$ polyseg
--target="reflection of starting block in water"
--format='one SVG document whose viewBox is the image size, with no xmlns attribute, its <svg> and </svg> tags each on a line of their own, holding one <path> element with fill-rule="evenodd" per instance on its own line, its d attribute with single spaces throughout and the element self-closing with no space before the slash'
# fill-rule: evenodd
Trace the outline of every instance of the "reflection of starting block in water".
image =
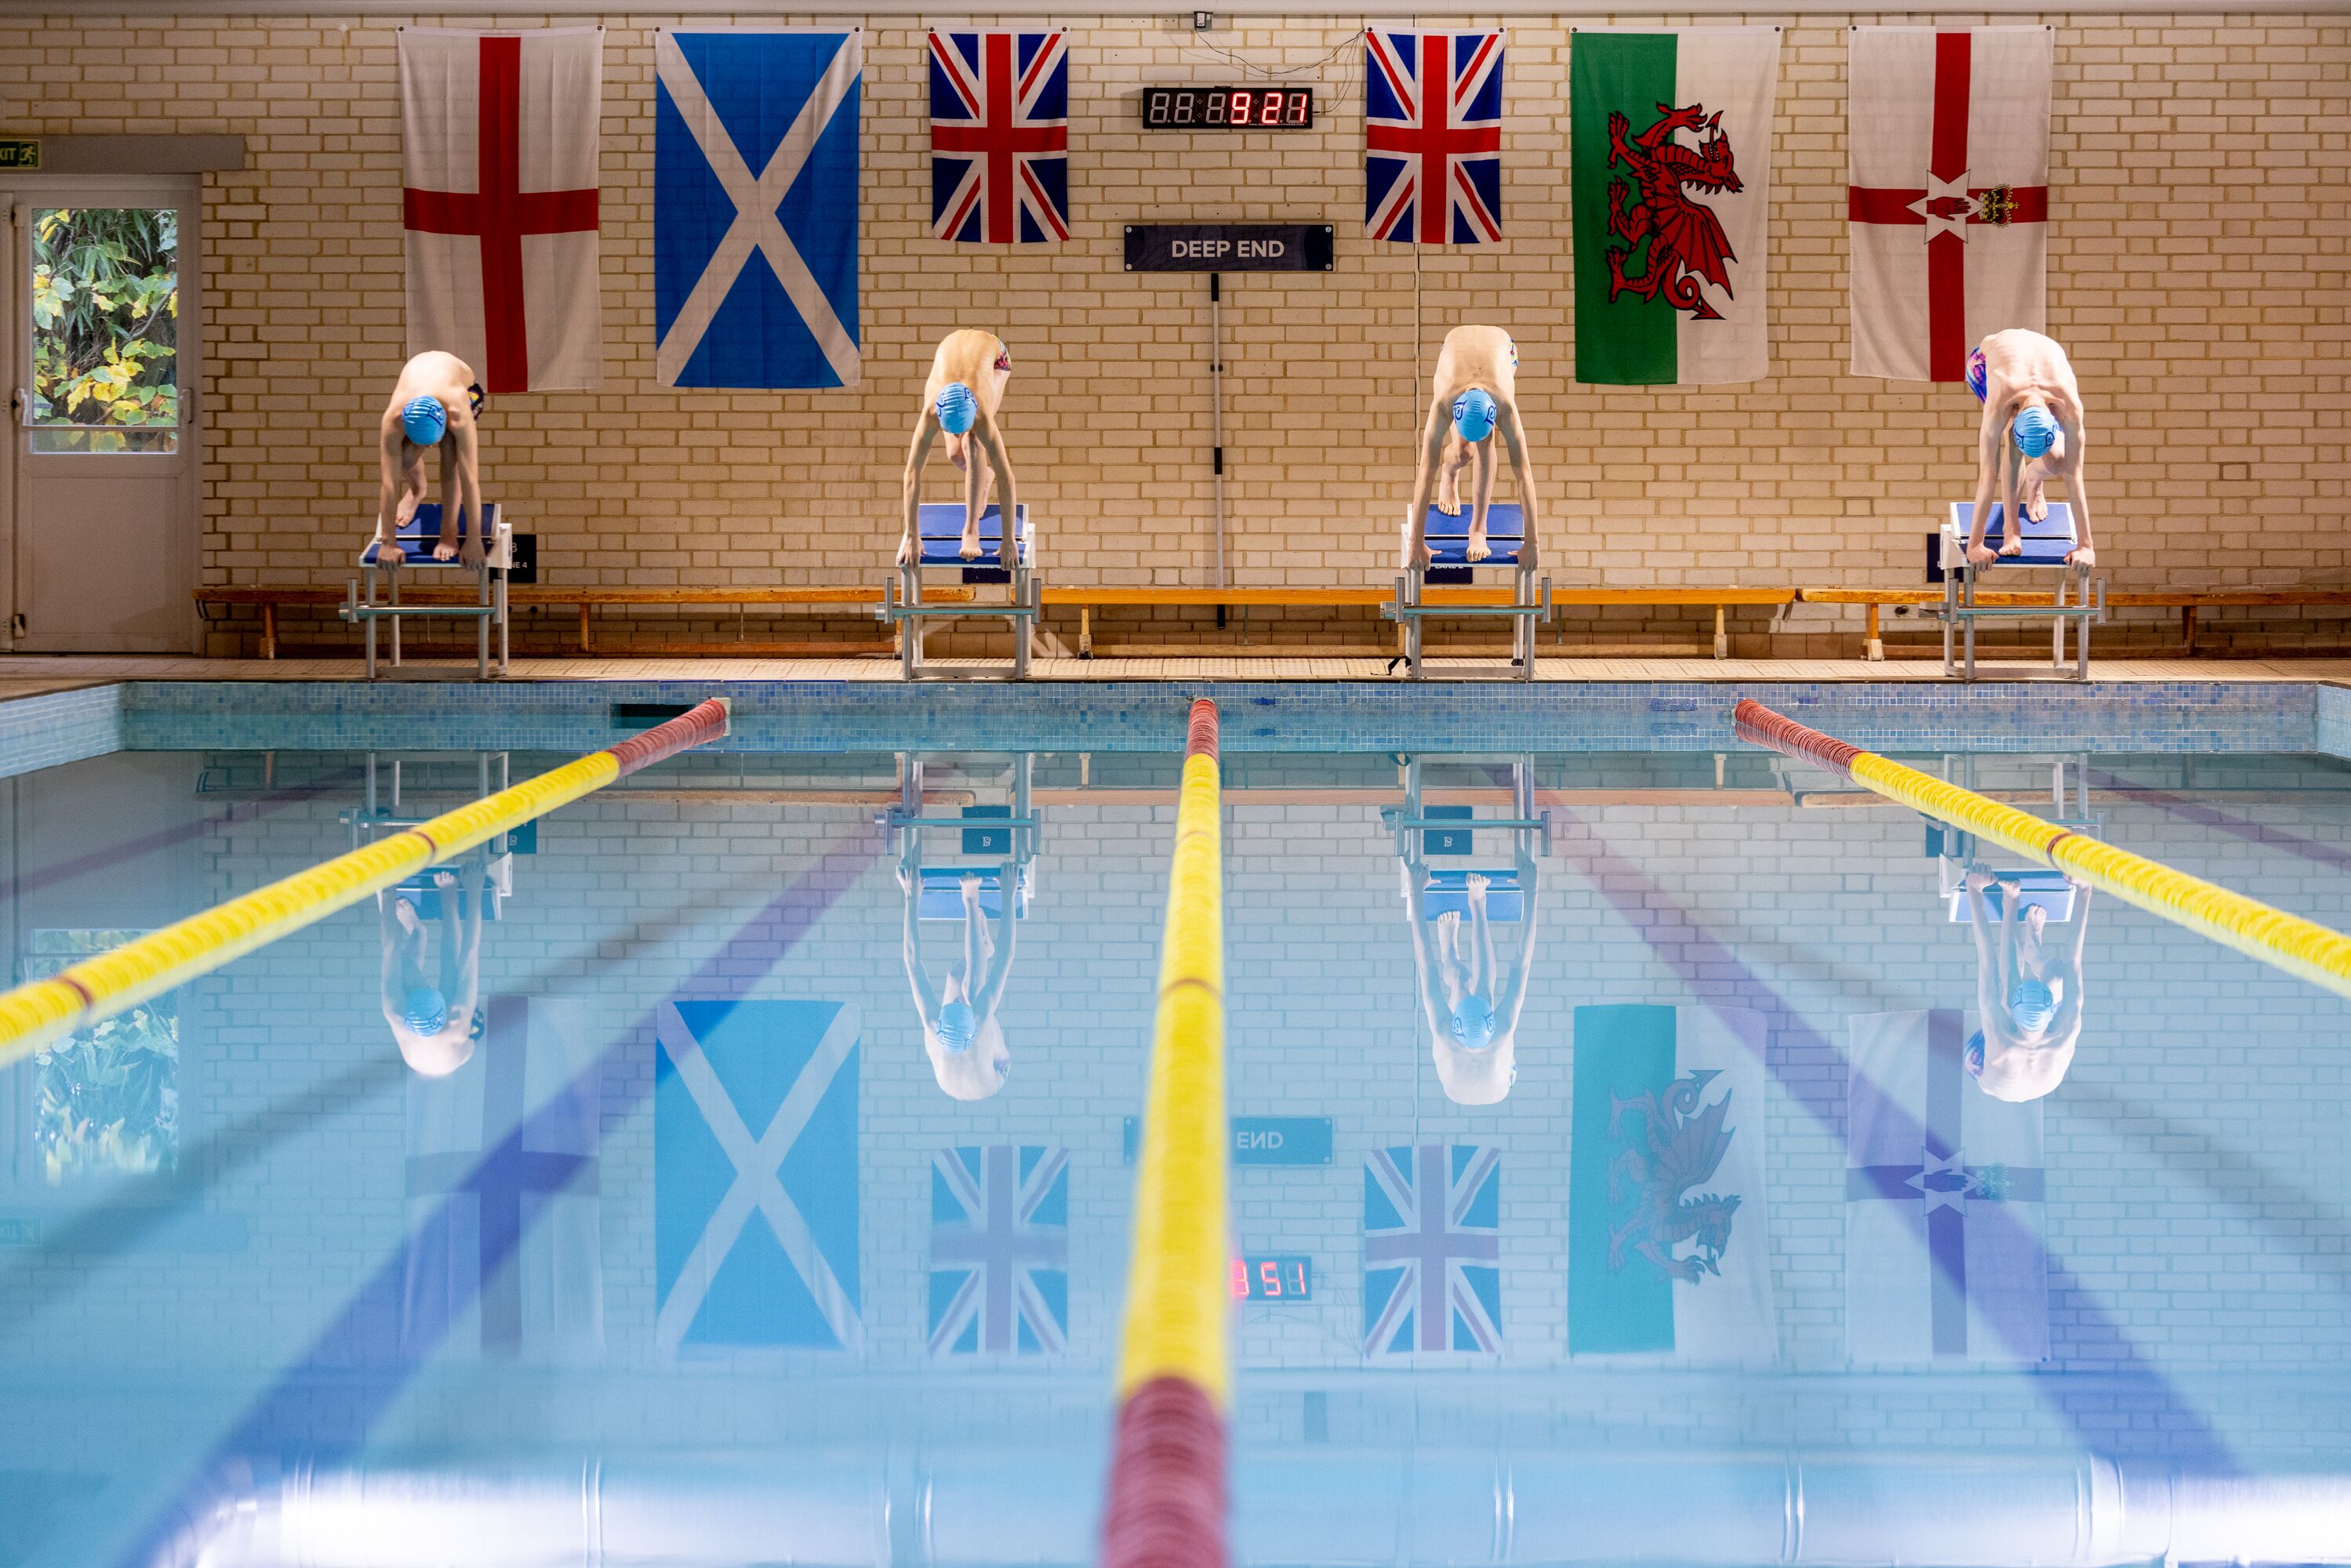
<svg viewBox="0 0 2351 1568">
<path fill-rule="evenodd" d="M 899 567 L 894 580 L 885 581 L 884 601 L 877 609 L 878 618 L 893 625 L 900 638 L 902 674 L 909 680 L 935 674 L 946 678 L 1027 678 L 1030 646 L 1041 601 L 1032 520 L 1025 504 L 1018 509 L 1009 561 L 1006 558 L 1004 526 L 999 506 L 990 505 L 978 521 L 982 555 L 967 560 L 959 552 L 967 509 L 962 503 L 920 505 L 918 510 L 919 559 L 914 563 Z M 1004 618 L 1011 622 L 1014 642 L 1009 669 L 967 672 L 932 671 L 925 665 L 923 646 L 926 620 L 955 617 Z M 1006 601 L 935 604 L 924 599 L 925 572 L 955 570 L 966 584 L 1009 584 Z"/>
<path fill-rule="evenodd" d="M 2076 890 L 2061 872 L 2044 869 L 2027 869 L 1997 874 L 2017 885 L 2020 910 L 2042 909 L 2051 923 L 2069 923 L 2074 917 Z M 1973 904 L 1963 885 L 1948 891 L 1949 922 L 1956 924 L 1973 923 Z M 1996 886 L 1983 890 L 1983 897 L 1993 924 L 2002 923 L 2008 918 L 2003 890 Z"/>
<path fill-rule="evenodd" d="M 1443 870 L 1431 872 L 1425 885 L 1423 909 L 1431 919 L 1448 913 L 1460 915 L 1466 922 L 1469 917 L 1468 878 L 1471 873 L 1459 870 Z M 1486 902 L 1489 920 L 1502 924 L 1517 923 L 1523 918 L 1523 899 L 1515 868 L 1478 872 L 1489 882 Z"/>
<path fill-rule="evenodd" d="M 1398 622 L 1404 632 L 1404 650 L 1389 664 L 1404 662 L 1408 679 L 1423 679 L 1423 622 L 1429 617 L 1510 617 L 1512 623 L 1512 656 L 1510 665 L 1447 670 L 1447 674 L 1501 674 L 1530 682 L 1533 676 L 1537 619 L 1551 612 L 1549 579 L 1535 580 L 1533 567 L 1520 562 L 1525 530 L 1520 504 L 1495 504 L 1488 509 L 1488 543 L 1491 555 L 1473 563 L 1468 558 L 1468 531 L 1472 512 L 1467 503 L 1458 517 L 1446 517 L 1431 507 L 1426 517 L 1426 538 L 1434 559 L 1426 568 L 1414 568 L 1396 577 L 1394 600 L 1381 608 L 1384 619 Z M 1429 606 L 1425 601 L 1426 587 L 1468 584 L 1479 570 L 1507 570 L 1512 574 L 1510 601 L 1505 604 Z"/>
<path fill-rule="evenodd" d="M 366 674 L 373 680 L 377 668 L 376 621 L 391 620 L 391 664 L 397 668 L 402 663 L 401 619 L 417 615 L 470 618 L 476 622 L 478 679 L 490 674 L 490 632 L 494 625 L 497 634 L 497 674 L 507 674 L 509 641 L 507 578 L 512 563 L 512 529 L 499 505 L 483 504 L 479 515 L 486 544 L 485 561 L 479 568 L 467 567 L 458 558 L 438 562 L 432 556 L 441 533 L 442 506 L 426 502 L 394 536 L 406 559 L 397 565 L 379 560 L 380 545 L 371 538 L 358 559 L 361 578 L 347 580 L 347 595 L 338 618 L 364 624 Z M 401 576 L 405 570 L 423 573 L 425 581 L 470 574 L 476 584 L 476 602 L 470 604 L 403 605 L 401 601 Z M 379 602 L 376 580 L 380 571 L 386 576 L 389 597 Z M 465 516 L 460 510 L 458 538 L 464 538 Z"/>
<path fill-rule="evenodd" d="M 434 883 L 434 875 L 447 871 L 460 877 L 460 893 L 467 873 L 461 863 L 433 868 L 410 876 L 396 885 L 395 894 L 408 900 L 421 921 L 429 924 L 442 919 L 444 912 L 443 890 Z M 482 873 L 482 917 L 486 920 L 502 919 L 502 903 L 513 894 L 514 856 L 509 853 L 493 857 Z"/>
<path fill-rule="evenodd" d="M 2088 627 L 2105 617 L 2104 581 L 2092 585 L 2088 568 L 2066 563 L 2066 557 L 2079 543 L 2069 504 L 2051 501 L 2042 520 L 2022 520 L 2022 554 L 2001 557 L 1994 567 L 1972 568 L 1966 559 L 1966 547 L 1973 518 L 1972 502 L 1955 502 L 1936 542 L 1935 572 L 1944 587 L 1944 602 L 1928 612 L 1942 622 L 1946 675 L 1962 674 L 1954 648 L 1955 632 L 1964 638 L 1964 679 L 1976 679 L 1975 623 L 1981 617 L 2049 617 L 2053 619 L 2053 664 L 2061 671 L 2065 665 L 2066 625 L 2076 624 L 2074 680 L 2088 678 Z M 2009 573 L 2023 568 L 2054 570 L 2053 606 L 1984 605 L 1975 600 L 1978 574 L 1997 569 Z M 1984 542 L 1996 550 L 2006 541 L 2003 510 L 1995 503 Z"/>
<path fill-rule="evenodd" d="M 965 916 L 960 882 L 967 873 L 979 879 L 979 901 L 982 913 L 991 920 L 1002 917 L 1004 904 L 1001 867 L 942 867 L 922 866 L 918 916 L 925 921 L 959 921 Z M 1016 869 L 1014 911 L 1016 918 L 1027 918 L 1032 883 L 1032 867 L 1024 863 Z"/>
</svg>

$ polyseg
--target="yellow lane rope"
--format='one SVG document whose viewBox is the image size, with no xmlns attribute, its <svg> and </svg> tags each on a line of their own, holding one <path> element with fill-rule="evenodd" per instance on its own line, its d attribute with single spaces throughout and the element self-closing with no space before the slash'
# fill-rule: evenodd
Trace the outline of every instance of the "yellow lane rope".
<svg viewBox="0 0 2351 1568">
<path fill-rule="evenodd" d="M 0 1069 L 58 1039 L 211 971 L 252 950 L 324 918 L 413 873 L 602 788 L 635 769 L 727 731 L 726 702 L 715 698 L 643 734 L 164 927 L 47 977 L 0 994 Z"/>
<path fill-rule="evenodd" d="M 2339 994 L 2351 998 L 2351 936 L 2125 850 L 2066 829 L 1884 757 L 1849 746 L 1745 699 L 1733 716 L 1740 737 L 1842 773 L 1876 792 L 2011 850 L 2118 899 Z"/>
</svg>

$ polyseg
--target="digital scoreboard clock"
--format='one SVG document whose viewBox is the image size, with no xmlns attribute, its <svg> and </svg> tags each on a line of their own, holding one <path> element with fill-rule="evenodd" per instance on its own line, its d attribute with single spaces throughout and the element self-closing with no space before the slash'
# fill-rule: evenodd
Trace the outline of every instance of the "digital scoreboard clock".
<svg viewBox="0 0 2351 1568">
<path fill-rule="evenodd" d="M 1230 1260 L 1229 1293 L 1235 1301 L 1308 1301 L 1311 1300 L 1311 1260 L 1305 1255 L 1251 1255 Z"/>
<path fill-rule="evenodd" d="M 1302 130 L 1313 128 L 1313 89 L 1310 87 L 1145 87 L 1141 93 L 1142 128 L 1171 130 Z"/>
</svg>

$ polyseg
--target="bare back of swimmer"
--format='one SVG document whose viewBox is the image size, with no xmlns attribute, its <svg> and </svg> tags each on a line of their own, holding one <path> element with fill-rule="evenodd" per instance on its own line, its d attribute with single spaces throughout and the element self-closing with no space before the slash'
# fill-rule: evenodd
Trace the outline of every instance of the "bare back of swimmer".
<svg viewBox="0 0 2351 1568">
<path fill-rule="evenodd" d="M 2023 516 L 2037 521 L 2047 514 L 2042 489 L 2050 477 L 2064 478 L 2079 540 L 2067 562 L 2094 567 L 2095 557 L 2084 474 L 2085 419 L 2078 383 L 2063 348 L 2043 334 L 2014 329 L 1985 338 L 1979 349 L 1983 382 L 1974 520 L 1967 548 L 1968 560 L 1979 567 L 2022 551 L 2022 530 L 2009 528 L 2001 550 L 1994 552 L 1985 543 L 1990 505 L 1998 498 L 2004 517 Z"/>
<path fill-rule="evenodd" d="M 441 453 L 442 531 L 433 555 L 437 561 L 459 558 L 465 566 L 480 566 L 486 553 L 481 531 L 477 417 L 484 395 L 470 366 L 452 354 L 430 350 L 411 360 L 403 368 L 380 422 L 379 444 L 381 474 L 375 541 L 381 563 L 397 566 L 406 558 L 395 537 L 426 497 L 424 465 L 426 450 L 438 445 Z"/>
<path fill-rule="evenodd" d="M 991 481 L 1000 476 L 1008 540 L 1018 508 L 1017 484 L 1002 439 L 997 416 L 1011 369 L 1008 350 L 994 333 L 962 329 L 948 335 L 937 347 L 916 418 L 903 482 L 903 532 L 896 560 L 902 565 L 912 564 L 921 553 L 918 521 L 922 472 L 932 446 L 944 434 L 950 460 L 966 475 L 966 521 L 959 553 L 967 560 L 982 555 L 978 524 L 987 504 Z"/>
<path fill-rule="evenodd" d="M 1494 484 L 1493 435 L 1500 434 L 1519 493 L 1524 532 L 1519 560 L 1531 567 L 1537 561 L 1539 506 L 1515 393 L 1516 350 L 1510 334 L 1495 327 L 1464 326 L 1447 332 L 1433 378 L 1431 401 L 1422 435 L 1413 497 L 1405 521 L 1404 559 L 1406 569 L 1428 564 L 1425 518 L 1433 496 L 1440 514 L 1457 517 L 1461 509 L 1458 479 L 1463 468 L 1476 462 L 1474 497 L 1467 555 L 1471 561 L 1487 559 L 1486 523 Z"/>
</svg>

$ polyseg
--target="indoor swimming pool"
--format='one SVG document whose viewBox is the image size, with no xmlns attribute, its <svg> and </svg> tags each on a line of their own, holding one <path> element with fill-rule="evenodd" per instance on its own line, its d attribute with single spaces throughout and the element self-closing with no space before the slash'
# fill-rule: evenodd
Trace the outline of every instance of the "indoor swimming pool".
<svg viewBox="0 0 2351 1568">
<path fill-rule="evenodd" d="M 2351 1234 L 2344 999 L 1731 733 L 1729 687 L 1527 694 L 1222 687 L 1224 922 L 1231 1161 L 1233 1561 L 1253 1563 L 2131 1563 L 2333 1519 L 2351 1557 Z M 1093 1561 L 1188 690 L 864 692 L 777 687 L 737 695 L 730 735 L 642 771 L 0 1071 L 0 1565 L 1071 1564 Z M 110 688 L 0 707 L 0 932 L 19 983 L 528 779 L 678 713 L 698 691 L 575 686 L 486 690 Z M 2211 685 L 2053 693 L 1782 687 L 1766 695 L 1808 723 L 2066 827 L 2339 929 L 2351 922 L 2351 771 L 2334 691 Z M 2047 950 L 2074 951 L 2080 1041 L 2028 1098 L 1995 1098 L 1970 1070 L 1983 964 L 2022 909 Z"/>
</svg>

